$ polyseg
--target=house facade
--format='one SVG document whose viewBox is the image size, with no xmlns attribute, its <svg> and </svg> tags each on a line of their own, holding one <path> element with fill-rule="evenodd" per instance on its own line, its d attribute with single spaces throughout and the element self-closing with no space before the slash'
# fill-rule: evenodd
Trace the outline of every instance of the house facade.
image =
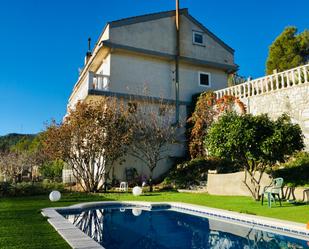
<svg viewBox="0 0 309 249">
<path fill-rule="evenodd" d="M 73 108 L 78 101 L 87 101 L 106 96 L 114 96 L 124 99 L 133 100 L 138 104 L 145 105 L 145 87 L 148 95 L 155 99 L 163 99 L 172 105 L 176 104 L 175 75 L 175 63 L 177 38 L 175 24 L 175 11 L 163 12 L 123 19 L 107 23 L 92 52 L 87 53 L 84 66 L 69 98 L 68 109 Z M 234 62 L 234 50 L 226 44 L 188 13 L 188 9 L 182 9 L 178 12 L 180 16 L 179 41 L 179 97 L 178 101 L 180 117 L 181 120 L 186 120 L 187 114 L 187 107 L 190 103 L 193 95 L 210 89 L 215 90 L 225 88 L 227 83 L 228 74 L 237 71 L 237 66 Z M 125 180 L 124 169 L 134 167 L 141 174 L 148 174 L 147 170 L 137 159 L 127 158 L 125 163 L 122 167 L 117 167 L 116 177 L 121 180 Z M 168 169 L 170 163 L 165 161 L 156 169 L 155 176 L 159 176 Z M 171 156 L 181 156 L 184 152 L 183 148 L 176 148 L 171 151 Z"/>
</svg>

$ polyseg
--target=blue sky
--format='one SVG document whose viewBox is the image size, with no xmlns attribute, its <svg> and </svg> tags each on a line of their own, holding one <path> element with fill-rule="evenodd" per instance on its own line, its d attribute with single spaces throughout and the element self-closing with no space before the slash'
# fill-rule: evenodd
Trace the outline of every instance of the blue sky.
<svg viewBox="0 0 309 249">
<path fill-rule="evenodd" d="M 87 49 L 87 39 L 90 35 L 95 42 L 106 22 L 132 16 L 174 9 L 175 4 L 174 0 L 56 0 L 2 0 L 0 4 L 0 119 L 0 135 L 14 132 L 23 133 L 36 133 L 45 128 L 44 124 L 52 118 L 60 121 L 65 113 L 67 101 L 78 74 L 78 68 L 82 66 L 85 53 Z M 235 49 L 235 61 L 240 67 L 240 74 L 255 77 L 264 75 L 265 63 L 269 46 L 278 34 L 288 25 L 294 25 L 301 31 L 309 27 L 309 19 L 308 15 L 309 5 L 309 0 L 239 0 L 235 1 L 227 0 L 216 1 L 204 0 L 180 0 L 182 7 L 188 7 L 191 14 L 229 45 Z"/>
</svg>

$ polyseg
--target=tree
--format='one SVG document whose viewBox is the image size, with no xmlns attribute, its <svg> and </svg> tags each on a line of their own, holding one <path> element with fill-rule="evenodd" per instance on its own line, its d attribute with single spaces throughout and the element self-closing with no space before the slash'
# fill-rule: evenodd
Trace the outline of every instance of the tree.
<svg viewBox="0 0 309 249">
<path fill-rule="evenodd" d="M 39 167 L 39 166 L 45 162 L 46 158 L 43 157 L 43 155 L 40 150 L 41 146 L 40 138 L 40 134 L 33 137 L 24 137 L 18 141 L 15 145 L 11 146 L 10 151 L 23 155 L 23 161 L 20 163 L 26 164 L 28 169 L 30 173 L 30 177 L 33 181 L 34 179 L 34 174 L 35 170 L 34 169 Z"/>
<path fill-rule="evenodd" d="M 269 53 L 266 64 L 266 74 L 272 74 L 274 70 L 282 71 L 296 67 L 306 63 L 309 58 L 309 30 L 304 30 L 301 34 L 297 34 L 297 27 L 287 27 L 275 40 L 271 45 L 269 49 Z"/>
<path fill-rule="evenodd" d="M 213 92 L 209 91 L 210 92 L 204 92 L 198 97 L 193 114 L 188 120 L 188 122 L 191 127 L 189 131 L 190 135 L 189 140 L 189 150 L 191 159 L 195 158 L 204 157 L 206 156 L 206 152 L 204 146 L 204 140 L 207 133 L 208 129 L 211 125 L 218 117 L 222 113 L 226 111 L 231 111 L 235 110 L 241 113 L 245 113 L 246 111 L 245 105 L 237 98 L 233 96 L 226 95 L 221 98 L 217 99 Z"/>
<path fill-rule="evenodd" d="M 47 161 L 41 164 L 39 170 L 43 177 L 54 181 L 58 181 L 60 180 L 62 175 L 62 171 L 64 167 L 64 163 L 63 161 L 58 159 L 59 160 Z"/>
<path fill-rule="evenodd" d="M 296 124 L 292 124 L 290 118 L 285 114 L 279 117 L 276 121 L 272 121 L 266 114 L 262 115 L 254 116 L 250 114 L 238 115 L 232 111 L 221 116 L 217 122 L 213 123 L 209 130 L 205 140 L 205 145 L 209 155 L 233 161 L 244 167 L 246 173 L 248 173 L 253 187 L 247 185 L 253 196 L 257 201 L 259 198 L 260 186 L 260 182 L 263 173 L 267 167 L 272 167 L 278 162 L 283 162 L 286 158 L 295 152 L 303 149 L 304 145 L 303 136 L 300 127 Z M 260 173 L 256 180 L 256 172 Z"/>
<path fill-rule="evenodd" d="M 76 105 L 74 110 L 70 110 L 69 114 L 62 124 L 51 123 L 43 136 L 43 149 L 50 159 L 61 159 L 71 166 L 74 175 L 86 192 L 96 192 L 104 185 L 105 191 L 106 189 L 109 174 L 115 162 L 121 158 L 127 152 L 127 147 L 131 140 L 131 129 L 127 120 L 127 111 L 122 102 L 112 97 L 103 97 L 96 101 L 91 101 L 88 103 L 80 102 Z"/>
<path fill-rule="evenodd" d="M 13 183 L 20 182 L 23 171 L 29 169 L 29 167 L 27 164 L 27 159 L 26 154 L 22 152 L 9 151 L 7 152 L 2 152 L 0 155 L 0 172 L 4 177 L 6 181 L 12 181 Z"/>
<path fill-rule="evenodd" d="M 173 143 L 176 143 L 176 133 L 177 127 L 173 126 L 173 107 L 169 104 L 160 101 L 160 103 L 156 103 L 150 99 L 144 103 L 144 106 L 138 106 L 132 116 L 131 122 L 133 127 L 133 136 L 132 143 L 130 147 L 130 154 L 139 159 L 148 167 L 150 172 L 149 179 L 150 191 L 153 192 L 153 173 L 160 161 L 169 157 L 170 147 Z"/>
</svg>

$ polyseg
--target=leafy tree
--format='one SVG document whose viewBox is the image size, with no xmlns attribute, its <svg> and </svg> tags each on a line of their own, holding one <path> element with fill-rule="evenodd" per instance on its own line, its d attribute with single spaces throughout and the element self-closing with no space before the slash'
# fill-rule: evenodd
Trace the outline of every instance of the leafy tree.
<svg viewBox="0 0 309 249">
<path fill-rule="evenodd" d="M 43 151 L 48 155 L 50 159 L 61 159 L 67 163 L 72 169 L 75 177 L 86 192 L 96 192 L 104 185 L 106 191 L 106 186 L 109 174 L 115 163 L 118 160 L 127 152 L 127 146 L 131 140 L 131 130 L 127 121 L 127 111 L 124 107 L 123 103 L 112 97 L 103 97 L 99 100 L 90 102 L 81 102 L 76 105 L 74 110 L 70 110 L 69 114 L 61 125 L 54 122 L 49 126 L 43 136 Z"/>
<path fill-rule="evenodd" d="M 209 130 L 205 140 L 205 145 L 209 155 L 233 161 L 244 167 L 250 178 L 254 187 L 247 185 L 253 196 L 257 201 L 259 199 L 260 181 L 263 173 L 268 167 L 272 167 L 278 162 L 283 162 L 287 157 L 304 148 L 303 136 L 299 125 L 291 123 L 290 118 L 285 114 L 279 117 L 276 121 L 272 121 L 266 114 L 262 115 L 254 116 L 250 114 L 238 115 L 232 111 L 221 116 L 217 122 L 213 123 Z M 256 172 L 260 173 L 257 180 L 255 176 Z"/>
<path fill-rule="evenodd" d="M 61 160 L 55 160 L 51 161 L 46 161 L 41 165 L 39 170 L 43 177 L 55 181 L 61 179 L 62 175 L 62 171 L 64 167 L 64 162 Z"/>
<path fill-rule="evenodd" d="M 266 64 L 266 73 L 271 75 L 276 68 L 278 71 L 282 71 L 296 67 L 306 63 L 309 58 L 309 30 L 304 30 L 301 34 L 297 34 L 297 27 L 287 27 L 275 40 L 271 45 L 269 49 L 269 53 Z"/>
</svg>

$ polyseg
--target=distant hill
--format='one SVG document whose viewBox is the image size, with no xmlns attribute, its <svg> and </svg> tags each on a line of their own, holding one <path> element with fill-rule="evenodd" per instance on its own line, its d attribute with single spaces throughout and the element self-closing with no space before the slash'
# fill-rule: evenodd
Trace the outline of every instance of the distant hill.
<svg viewBox="0 0 309 249">
<path fill-rule="evenodd" d="M 0 136 L 0 152 L 6 151 L 9 150 L 10 147 L 16 144 L 21 140 L 25 138 L 27 139 L 31 139 L 35 138 L 36 135 L 32 134 L 22 134 L 12 133 L 4 136 Z"/>
</svg>

